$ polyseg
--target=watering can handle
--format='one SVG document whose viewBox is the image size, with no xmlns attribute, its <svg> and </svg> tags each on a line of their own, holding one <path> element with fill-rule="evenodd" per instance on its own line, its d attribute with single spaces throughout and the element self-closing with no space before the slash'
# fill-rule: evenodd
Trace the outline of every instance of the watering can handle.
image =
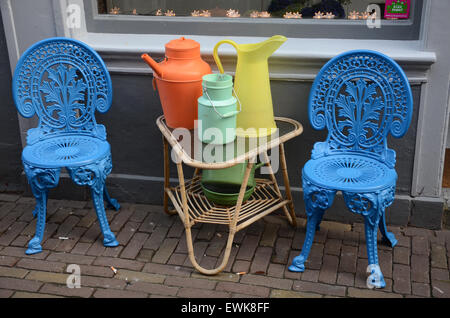
<svg viewBox="0 0 450 318">
<path fill-rule="evenodd" d="M 224 73 L 224 70 L 221 62 L 218 55 L 218 49 L 220 45 L 225 43 L 228 44 L 232 45 L 236 50 L 237 52 L 238 50 L 238 44 L 235 42 L 231 40 L 220 40 L 215 46 L 213 50 L 213 56 L 216 63 L 218 67 L 220 73 Z"/>
<path fill-rule="evenodd" d="M 206 89 L 204 87 L 203 89 L 203 93 L 206 95 L 212 106 L 217 115 L 223 119 L 226 118 L 231 117 L 240 113 L 242 109 L 242 107 L 239 98 L 238 98 L 234 89 L 233 87 L 232 89 L 235 95 L 239 105 L 239 110 L 235 111 L 227 112 L 229 113 L 222 114 L 219 112 L 218 111 L 214 105 Z"/>
</svg>

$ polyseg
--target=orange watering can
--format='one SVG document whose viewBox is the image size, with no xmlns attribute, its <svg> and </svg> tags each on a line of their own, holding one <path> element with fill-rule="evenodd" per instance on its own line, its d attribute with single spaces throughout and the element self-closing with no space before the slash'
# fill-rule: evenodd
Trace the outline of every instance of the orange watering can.
<svg viewBox="0 0 450 318">
<path fill-rule="evenodd" d="M 211 73 L 211 68 L 206 62 L 202 60 L 200 53 L 200 44 L 193 40 L 182 37 L 171 41 L 165 45 L 165 58 L 162 62 L 158 63 L 151 58 L 148 54 L 144 54 L 140 57 L 154 70 L 153 86 L 158 90 L 160 99 L 167 125 L 172 128 L 176 128 L 181 127 L 189 129 L 194 129 L 194 121 L 198 118 L 197 111 L 198 107 L 197 100 L 202 94 L 202 76 Z"/>
</svg>

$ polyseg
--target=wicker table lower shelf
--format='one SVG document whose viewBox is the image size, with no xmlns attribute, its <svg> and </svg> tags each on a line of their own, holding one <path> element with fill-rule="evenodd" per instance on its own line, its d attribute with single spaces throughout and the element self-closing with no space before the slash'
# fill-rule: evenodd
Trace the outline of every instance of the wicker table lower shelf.
<svg viewBox="0 0 450 318">
<path fill-rule="evenodd" d="M 185 185 L 188 204 L 189 220 L 191 226 L 198 222 L 230 225 L 232 223 L 237 206 L 227 206 L 217 205 L 209 201 L 203 193 L 200 184 L 200 176 L 196 175 L 190 182 Z M 289 203 L 289 200 L 283 200 L 277 193 L 273 181 L 266 179 L 255 178 L 256 184 L 254 192 L 246 202 L 242 203 L 237 219 L 236 232 L 259 219 L 277 209 Z M 167 188 L 166 190 L 176 210 L 185 223 L 183 207 L 181 185 L 174 188 Z"/>
</svg>

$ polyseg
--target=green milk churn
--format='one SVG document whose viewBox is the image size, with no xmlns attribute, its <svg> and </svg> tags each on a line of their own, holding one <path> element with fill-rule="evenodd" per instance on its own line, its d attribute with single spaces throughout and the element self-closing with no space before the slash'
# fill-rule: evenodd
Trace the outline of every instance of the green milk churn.
<svg viewBox="0 0 450 318">
<path fill-rule="evenodd" d="M 202 77 L 202 83 L 203 95 L 198 98 L 198 137 L 201 142 L 220 145 L 233 142 L 236 137 L 236 116 L 242 109 L 237 110 L 237 103 L 239 102 L 233 94 L 233 85 L 232 76 L 227 74 L 207 74 Z"/>
</svg>

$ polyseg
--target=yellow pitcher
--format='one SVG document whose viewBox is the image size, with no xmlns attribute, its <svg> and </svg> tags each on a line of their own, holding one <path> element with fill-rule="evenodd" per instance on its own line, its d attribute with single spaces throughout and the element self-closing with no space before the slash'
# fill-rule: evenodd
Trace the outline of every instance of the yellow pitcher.
<svg viewBox="0 0 450 318">
<path fill-rule="evenodd" d="M 243 137 L 260 137 L 270 135 L 275 132 L 277 128 L 275 123 L 273 109 L 268 66 L 268 58 L 288 39 L 280 35 L 276 35 L 262 42 L 253 44 L 238 44 L 231 40 L 222 40 L 215 45 L 213 55 L 220 73 L 224 73 L 223 67 L 217 52 L 220 45 L 224 43 L 232 45 L 237 51 L 237 61 L 234 86 L 235 92 L 242 105 L 242 110 L 237 116 L 236 131 L 236 135 Z"/>
</svg>

